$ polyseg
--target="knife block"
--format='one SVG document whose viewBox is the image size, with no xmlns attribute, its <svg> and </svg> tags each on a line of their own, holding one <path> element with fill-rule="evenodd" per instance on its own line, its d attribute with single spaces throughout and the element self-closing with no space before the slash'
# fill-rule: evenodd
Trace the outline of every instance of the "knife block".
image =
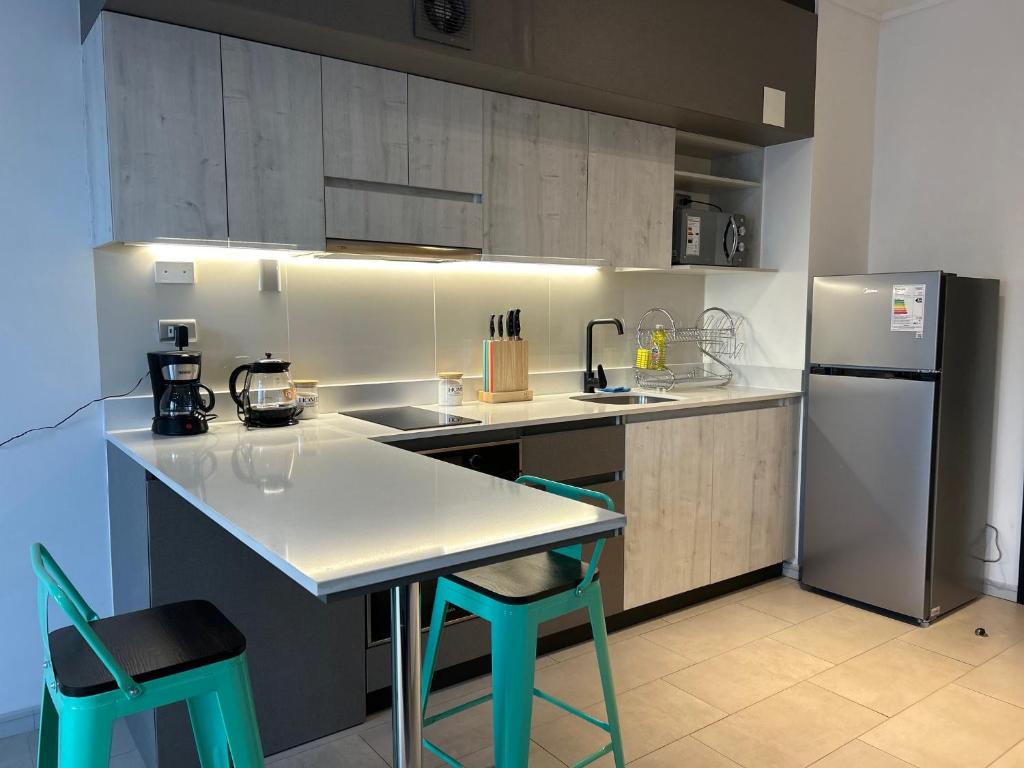
<svg viewBox="0 0 1024 768">
<path fill-rule="evenodd" d="M 528 384 L 529 368 L 529 348 L 528 341 L 522 340 L 489 339 L 483 341 L 483 387 L 478 392 L 478 399 L 483 402 L 494 403 L 533 400 L 533 393 Z"/>
</svg>

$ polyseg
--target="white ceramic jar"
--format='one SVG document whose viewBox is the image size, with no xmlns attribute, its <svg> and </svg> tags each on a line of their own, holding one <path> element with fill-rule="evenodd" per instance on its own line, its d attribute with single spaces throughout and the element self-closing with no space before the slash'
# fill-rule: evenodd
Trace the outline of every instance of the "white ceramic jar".
<svg viewBox="0 0 1024 768">
<path fill-rule="evenodd" d="M 312 379 L 295 379 L 294 383 L 297 393 L 297 402 L 303 409 L 300 413 L 297 418 L 301 420 L 314 419 L 319 416 L 319 403 L 318 380 Z"/>
<path fill-rule="evenodd" d="M 463 391 L 462 372 L 438 372 L 439 381 L 438 386 L 438 404 L 442 406 L 458 406 L 463 404 Z"/>
</svg>

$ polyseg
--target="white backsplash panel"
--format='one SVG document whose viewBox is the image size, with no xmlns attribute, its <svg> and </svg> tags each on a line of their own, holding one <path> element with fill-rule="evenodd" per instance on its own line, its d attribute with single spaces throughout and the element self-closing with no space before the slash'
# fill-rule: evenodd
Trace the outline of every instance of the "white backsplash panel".
<svg viewBox="0 0 1024 768">
<path fill-rule="evenodd" d="M 434 379 L 437 370 L 462 370 L 468 378 L 480 376 L 480 341 L 486 336 L 489 314 L 520 307 L 524 337 L 530 341 L 530 373 L 567 375 L 537 377 L 544 390 L 562 381 L 571 389 L 585 363 L 585 325 L 591 318 L 620 317 L 626 328 L 622 337 L 605 325 L 594 330 L 594 361 L 610 369 L 630 367 L 634 351 L 636 322 L 645 310 L 655 305 L 669 308 L 680 324 L 691 323 L 704 306 L 704 278 L 616 272 L 602 269 L 479 263 L 453 264 L 282 260 L 282 292 L 259 292 L 257 259 L 218 255 L 206 249 L 189 249 L 187 257 L 196 260 L 196 282 L 192 285 L 157 285 L 154 280 L 153 261 L 167 257 L 159 247 L 119 246 L 94 251 L 102 385 L 103 394 L 125 390 L 146 370 L 146 352 L 171 347 L 157 342 L 157 321 L 163 318 L 196 318 L 200 333 L 196 349 L 203 352 L 203 382 L 217 391 L 225 391 L 230 370 L 267 352 L 290 359 L 295 377 L 319 379 L 323 385 L 375 402 L 374 384 L 410 382 L 402 391 L 420 391 L 419 382 Z M 380 392 L 397 392 L 393 386 Z"/>
</svg>

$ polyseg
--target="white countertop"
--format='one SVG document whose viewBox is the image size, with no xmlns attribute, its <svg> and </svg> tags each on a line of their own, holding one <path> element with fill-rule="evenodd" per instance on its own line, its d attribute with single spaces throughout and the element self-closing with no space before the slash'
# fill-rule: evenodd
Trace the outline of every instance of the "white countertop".
<svg viewBox="0 0 1024 768">
<path fill-rule="evenodd" d="M 282 429 L 247 430 L 238 422 L 216 421 L 206 435 L 175 438 L 155 436 L 147 429 L 108 432 L 109 440 L 197 508 L 316 596 L 379 588 L 427 574 L 454 571 L 469 564 L 617 531 L 625 524 L 621 515 L 412 453 L 379 441 L 621 415 L 780 399 L 800 395 L 791 391 L 727 388 L 671 395 L 672 402 L 640 406 L 612 406 L 569 399 L 568 395 L 542 397 L 530 402 L 492 405 L 474 402 L 448 411 L 482 420 L 483 424 L 404 432 L 332 413 Z"/>
</svg>

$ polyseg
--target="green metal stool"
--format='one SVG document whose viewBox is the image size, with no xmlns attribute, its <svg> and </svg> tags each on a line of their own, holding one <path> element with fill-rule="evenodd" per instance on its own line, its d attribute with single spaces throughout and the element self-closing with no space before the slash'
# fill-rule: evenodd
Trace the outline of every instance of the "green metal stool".
<svg viewBox="0 0 1024 768">
<path fill-rule="evenodd" d="M 106 768 L 109 763 L 113 722 L 118 718 L 179 701 L 186 701 L 202 768 L 252 768 L 264 764 L 245 655 L 245 638 L 210 602 L 190 601 L 99 619 L 44 547 L 38 543 L 31 546 L 31 562 L 38 580 L 38 612 L 44 650 L 44 679 L 37 765 L 42 768 Z M 48 632 L 48 599 L 52 597 L 72 622 L 72 626 Z"/>
<path fill-rule="evenodd" d="M 424 719 L 424 727 L 493 699 L 493 737 L 496 768 L 520 768 L 528 765 L 533 695 L 543 699 L 609 733 L 610 743 L 571 766 L 580 768 L 611 752 L 617 768 L 624 767 L 624 761 L 597 565 L 605 541 L 598 540 L 590 563 L 582 562 L 582 545 L 572 546 L 458 573 L 439 579 L 424 660 L 422 706 L 425 713 L 447 604 L 451 603 L 490 622 L 492 642 L 492 693 Z M 538 624 L 584 608 L 589 614 L 607 712 L 606 723 L 534 687 Z M 572 500 L 596 500 L 612 511 L 615 505 L 607 495 L 531 476 L 521 476 L 517 482 L 537 486 Z M 463 768 L 458 761 L 424 737 L 424 746 L 451 766 Z"/>
</svg>

